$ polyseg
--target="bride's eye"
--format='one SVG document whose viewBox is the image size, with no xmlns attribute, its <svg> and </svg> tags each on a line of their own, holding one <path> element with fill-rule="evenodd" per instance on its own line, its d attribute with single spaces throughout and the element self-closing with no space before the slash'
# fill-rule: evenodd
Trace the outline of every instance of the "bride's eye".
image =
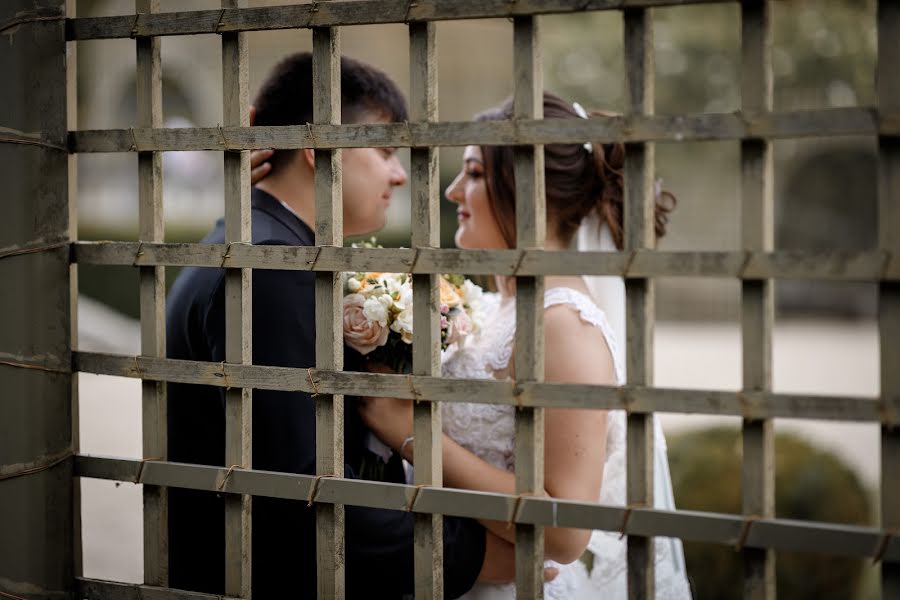
<svg viewBox="0 0 900 600">
<path fill-rule="evenodd" d="M 481 177 L 482 173 L 478 171 L 472 170 L 466 170 L 466 175 L 473 179 L 477 179 Z"/>
</svg>

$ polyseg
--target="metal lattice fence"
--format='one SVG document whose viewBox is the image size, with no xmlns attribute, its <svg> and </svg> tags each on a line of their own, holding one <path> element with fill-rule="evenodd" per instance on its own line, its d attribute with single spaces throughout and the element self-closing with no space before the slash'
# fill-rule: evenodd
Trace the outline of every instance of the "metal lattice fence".
<svg viewBox="0 0 900 600">
<path fill-rule="evenodd" d="M 56 2 L 41 0 L 4 6 L 0 32 L 15 32 L 1 55 L 4 78 L 28 90 L 28 100 L 10 100 L 12 126 L 0 128 L 0 155 L 23 174 L 4 201 L 0 263 L 2 280 L 22 282 L 3 291 L 0 379 L 9 396 L 0 403 L 0 412 L 24 425 L 11 432 L 0 469 L 0 506 L 5 514 L 30 503 L 43 507 L 19 527 L 5 519 L 0 585 L 13 581 L 27 595 L 105 598 L 198 597 L 203 595 L 167 589 L 167 488 L 180 487 L 226 493 L 226 596 L 250 596 L 250 498 L 260 495 L 315 502 L 319 598 L 343 597 L 344 504 L 415 512 L 415 597 L 442 597 L 442 514 L 516 523 L 516 586 L 521 597 L 542 597 L 544 526 L 620 531 L 628 537 L 629 597 L 653 597 L 655 535 L 734 546 L 744 556 L 744 596 L 774 597 L 774 552 L 784 550 L 873 558 L 882 564 L 882 596 L 900 598 L 900 430 L 900 134 L 900 2 L 879 1 L 877 106 L 774 113 L 771 1 L 742 1 L 741 108 L 737 113 L 655 116 L 651 13 L 658 6 L 712 3 L 717 0 L 402 0 L 332 1 L 284 7 L 246 8 L 246 0 L 223 0 L 221 10 L 158 14 L 158 0 L 137 0 L 135 15 L 76 19 Z M 882 394 L 876 398 L 784 394 L 771 391 L 773 281 L 781 278 L 878 282 Z M 773 252 L 772 139 L 863 134 L 878 139 L 879 250 L 869 252 Z M 881 423 L 881 528 L 775 519 L 773 418 L 781 417 Z M 742 284 L 743 389 L 737 392 L 663 389 L 653 385 L 652 358 L 655 277 L 737 278 Z M 741 141 L 741 252 L 665 252 L 653 250 L 654 142 L 686 140 Z M 622 275 L 627 286 L 627 385 L 617 387 L 543 383 L 542 305 L 545 275 Z M 616 140 L 627 143 L 625 251 L 613 253 L 546 252 L 542 144 Z M 627 109 L 625 116 L 558 121 L 542 120 L 540 14 L 603 10 L 623 11 Z M 653 413 L 658 411 L 743 417 L 743 515 L 653 510 Z M 436 276 L 444 271 L 515 276 L 517 284 L 515 383 L 440 378 Z M 516 144 L 517 248 L 486 251 L 439 249 L 437 146 Z M 514 119 L 507 121 L 468 123 L 438 122 L 434 25 L 440 20 L 510 17 L 514 24 Z M 543 411 L 546 407 L 626 410 L 628 443 L 627 506 L 617 507 L 531 496 L 543 487 Z M 350 269 L 414 273 L 415 338 L 413 376 L 343 373 L 339 273 Z M 411 147 L 412 249 L 343 248 L 340 149 L 355 147 Z M 409 123 L 340 125 L 340 26 L 378 23 L 409 24 L 411 109 Z M 516 496 L 442 488 L 440 401 L 516 405 Z M 80 578 L 78 477 L 131 481 L 144 484 L 144 586 Z M 263 247 L 250 245 L 249 149 L 315 148 L 315 247 Z M 315 99 L 313 124 L 300 126 L 248 127 L 247 31 L 312 28 Z M 251 366 L 250 282 L 256 268 L 315 271 L 317 366 L 307 369 Z M 415 400 L 415 485 L 343 479 L 343 396 L 372 394 Z M 74 288 L 79 264 L 132 266 L 140 270 L 141 356 L 74 352 Z M 224 152 L 226 244 L 164 244 L 161 153 L 183 149 Z M 226 268 L 226 362 L 192 362 L 165 358 L 164 267 L 189 265 Z M 136 152 L 139 160 L 140 242 L 80 242 L 74 234 L 74 158 L 88 152 Z M 160 37 L 206 33 L 222 36 L 224 123 L 216 128 L 162 129 Z M 132 130 L 74 131 L 74 56 L 79 41 L 130 37 L 136 40 L 138 121 Z M 141 378 L 143 402 L 143 461 L 89 456 L 78 453 L 76 372 Z M 316 475 L 252 471 L 250 395 L 253 388 L 310 392 L 316 399 Z M 226 467 L 178 464 L 166 461 L 166 381 L 226 387 Z"/>
</svg>

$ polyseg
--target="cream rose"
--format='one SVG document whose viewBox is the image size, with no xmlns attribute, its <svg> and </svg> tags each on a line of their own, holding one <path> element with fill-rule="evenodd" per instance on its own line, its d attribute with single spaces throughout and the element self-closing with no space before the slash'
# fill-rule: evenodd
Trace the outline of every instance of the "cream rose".
<svg viewBox="0 0 900 600">
<path fill-rule="evenodd" d="M 473 322 L 465 311 L 460 311 L 451 317 L 448 322 L 447 335 L 447 344 L 461 343 L 473 330 Z"/>
<path fill-rule="evenodd" d="M 366 303 L 365 297 L 360 294 L 348 294 L 343 301 L 343 323 L 344 339 L 347 345 L 364 355 L 385 344 L 389 333 L 389 329 L 377 321 L 367 319 L 364 308 Z M 376 302 L 379 306 L 383 308 L 381 304 Z"/>
</svg>

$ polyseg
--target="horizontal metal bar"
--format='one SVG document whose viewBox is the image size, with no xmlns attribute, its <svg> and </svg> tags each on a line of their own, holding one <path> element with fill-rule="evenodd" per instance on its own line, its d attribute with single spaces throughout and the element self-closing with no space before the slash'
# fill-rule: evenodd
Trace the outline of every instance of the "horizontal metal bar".
<svg viewBox="0 0 900 600">
<path fill-rule="evenodd" d="M 628 535 L 675 537 L 688 541 L 734 545 L 745 535 L 745 546 L 790 551 L 873 558 L 881 546 L 885 532 L 876 528 L 780 519 L 757 520 L 744 533 L 745 519 L 739 515 L 690 511 L 670 511 L 635 508 L 625 522 L 627 508 L 546 498 L 510 495 L 445 488 L 419 488 L 409 485 L 337 478 L 322 478 L 313 490 L 315 476 L 187 464 L 79 455 L 75 457 L 75 476 L 122 481 L 140 482 L 154 485 L 308 501 L 311 490 L 315 492 L 314 502 L 351 505 L 393 510 L 406 510 L 411 508 L 414 512 L 503 521 L 511 521 L 515 511 L 514 522 L 556 527 L 580 528 L 620 532 L 623 522 Z M 890 538 L 882 560 L 900 562 L 900 538 Z"/>
<path fill-rule="evenodd" d="M 293 6 L 280 6 L 242 9 L 210 10 L 70 19 L 67 24 L 67 41 L 169 35 L 212 34 L 230 32 L 341 26 L 484 18 L 500 18 L 526 15 L 551 14 L 631 8 L 726 3 L 735 0 L 520 0 L 513 2 L 506 0 L 418 0 L 413 3 L 394 0 L 369 0 L 365 2 L 351 1 L 314 2 Z"/>
<path fill-rule="evenodd" d="M 226 596 L 214 595 L 171 588 L 165 588 L 142 584 L 125 583 L 78 577 L 76 583 L 77 598 L 95 600 L 240 600 Z"/>
<path fill-rule="evenodd" d="M 894 281 L 900 279 L 900 261 L 885 251 L 852 252 L 792 251 L 765 252 L 666 252 L 643 250 L 628 253 L 528 250 L 384 249 L 230 244 L 108 242 L 75 242 L 72 260 L 80 264 L 149 266 L 153 265 L 246 268 L 283 270 L 412 272 L 418 274 L 454 272 L 489 275 L 616 275 L 628 278 L 666 277 L 722 277 L 744 279 L 792 279 L 846 281 Z"/>
<path fill-rule="evenodd" d="M 900 416 L 889 411 L 890 404 L 878 398 L 798 395 L 765 392 L 692 390 L 631 386 L 618 387 L 551 383 L 535 383 L 347 372 L 321 371 L 310 369 L 204 362 L 83 352 L 76 352 L 73 357 L 73 369 L 83 372 L 182 383 L 356 396 L 377 396 L 441 402 L 470 402 L 488 404 L 561 408 L 620 409 L 635 413 L 651 413 L 656 412 L 737 416 L 749 419 L 788 418 L 894 423 L 900 422 Z"/>
<path fill-rule="evenodd" d="M 660 115 L 598 116 L 587 119 L 549 119 L 510 121 L 351 124 L 343 125 L 319 124 L 284 126 L 192 128 L 147 128 L 70 131 L 68 137 L 69 151 L 79 153 L 102 152 L 173 151 L 317 148 L 465 146 L 469 144 L 490 145 L 515 145 L 597 142 L 666 142 L 849 136 L 900 135 L 900 112 L 879 112 L 874 108 L 852 107 L 747 115 L 735 113 L 693 114 L 672 116 Z"/>
</svg>

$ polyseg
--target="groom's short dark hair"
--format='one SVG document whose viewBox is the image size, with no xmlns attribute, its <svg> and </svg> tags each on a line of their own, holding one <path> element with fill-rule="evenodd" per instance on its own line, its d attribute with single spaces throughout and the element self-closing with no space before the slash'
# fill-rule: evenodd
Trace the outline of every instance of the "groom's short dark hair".
<svg viewBox="0 0 900 600">
<path fill-rule="evenodd" d="M 262 85 L 254 102 L 257 111 L 254 125 L 261 126 L 300 125 L 313 122 L 313 101 L 312 56 L 308 51 L 287 56 L 274 67 Z M 407 106 L 405 98 L 395 83 L 382 71 L 360 61 L 345 57 L 341 57 L 341 123 L 359 123 L 365 116 L 373 116 L 385 119 L 390 122 L 399 122 L 407 119 Z M 276 150 L 270 160 L 273 172 L 290 160 L 297 150 Z"/>
</svg>

